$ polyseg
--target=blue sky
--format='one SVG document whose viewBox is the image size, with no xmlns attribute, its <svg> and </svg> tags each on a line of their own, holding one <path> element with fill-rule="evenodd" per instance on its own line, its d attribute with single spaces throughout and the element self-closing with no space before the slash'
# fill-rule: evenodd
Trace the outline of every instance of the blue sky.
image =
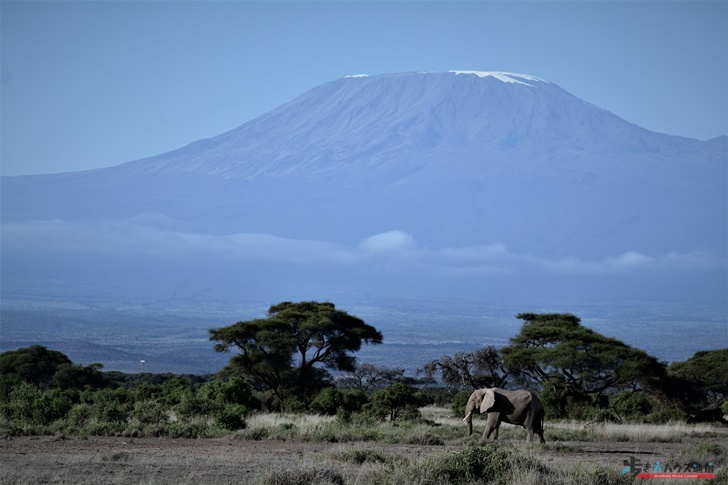
<svg viewBox="0 0 728 485">
<path fill-rule="evenodd" d="M 423 1 L 255 2 L 233 1 L 205 2 L 145 1 L 47 2 L 1 0 L 2 87 L 0 160 L 2 175 L 53 173 L 106 167 L 162 153 L 232 129 L 325 82 L 350 74 L 416 71 L 477 70 L 508 71 L 535 75 L 557 84 L 577 96 L 650 130 L 702 139 L 728 134 L 728 1 L 689 1 L 599 2 L 511 1 L 427 2 Z"/>
</svg>

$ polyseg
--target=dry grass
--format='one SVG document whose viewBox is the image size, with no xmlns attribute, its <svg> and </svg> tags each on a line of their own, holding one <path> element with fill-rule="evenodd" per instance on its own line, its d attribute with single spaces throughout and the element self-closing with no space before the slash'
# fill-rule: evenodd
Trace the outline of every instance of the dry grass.
<svg viewBox="0 0 728 485">
<path fill-rule="evenodd" d="M 546 424 L 553 434 L 558 436 L 560 432 L 568 436 L 575 436 L 584 441 L 603 441 L 648 442 L 674 442 L 678 443 L 689 437 L 699 437 L 708 438 L 721 436 L 728 437 L 728 430 L 722 427 L 710 424 L 693 424 L 679 423 L 657 424 L 638 423 L 634 424 L 600 423 L 588 426 L 581 422 L 568 421 L 566 422 L 550 422 Z"/>
<path fill-rule="evenodd" d="M 452 458 L 461 451 L 478 447 L 484 422 L 477 419 L 473 437 L 466 437 L 467 426 L 447 408 L 428 407 L 421 409 L 424 421 L 405 423 L 371 422 L 344 424 L 334 417 L 296 414 L 259 414 L 249 417 L 247 428 L 213 439 L 71 437 L 64 440 L 48 436 L 12 438 L 0 443 L 0 483 L 59 483 L 92 484 L 171 483 L 178 485 L 193 483 L 254 483 L 279 485 L 314 480 L 325 483 L 355 483 L 359 485 L 416 483 L 423 485 L 433 484 L 427 467 L 453 467 Z M 620 473 L 622 461 L 632 454 L 646 461 L 656 457 L 671 462 L 712 460 L 723 471 L 728 451 L 728 427 L 674 423 L 664 425 L 607 423 L 586 427 L 580 422 L 547 422 L 545 422 L 547 445 L 525 443 L 526 432 L 519 426 L 502 425 L 499 443 L 488 442 L 485 447 L 493 446 L 513 457 L 508 463 L 517 463 L 509 472 L 508 485 L 544 485 L 594 483 L 609 485 L 626 483 Z"/>
<path fill-rule="evenodd" d="M 247 420 L 248 428 L 254 429 L 259 428 L 275 429 L 276 428 L 294 428 L 304 431 L 316 431 L 335 422 L 337 419 L 333 416 L 327 416 L 308 414 L 267 413 L 260 413 L 252 416 Z"/>
</svg>

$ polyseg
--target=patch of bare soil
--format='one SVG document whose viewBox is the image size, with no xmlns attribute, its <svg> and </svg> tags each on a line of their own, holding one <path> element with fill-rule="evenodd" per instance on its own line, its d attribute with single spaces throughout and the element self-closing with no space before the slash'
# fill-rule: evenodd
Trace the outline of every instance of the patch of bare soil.
<svg viewBox="0 0 728 485">
<path fill-rule="evenodd" d="M 230 439 L 192 439 L 92 437 L 88 438 L 17 437 L 0 442 L 0 455 L 1 483 L 141 484 L 246 484 L 271 470 L 288 469 L 317 465 L 331 459 L 337 451 L 349 449 L 374 449 L 390 455 L 413 459 L 445 451 L 445 447 L 367 443 L 344 444 L 273 441 L 246 441 Z M 338 463 L 336 469 L 357 467 L 350 463 Z"/>
<path fill-rule="evenodd" d="M 409 461 L 420 460 L 430 455 L 458 451 L 462 446 L 434 446 L 374 443 L 317 443 L 286 441 L 246 441 L 229 438 L 211 439 L 127 438 L 101 437 L 78 438 L 38 437 L 16 437 L 0 441 L 0 484 L 45 483 L 100 484 L 246 484 L 272 470 L 325 466 L 335 469 L 353 482 L 362 465 L 337 459 L 344 451 L 355 449 L 374 450 L 386 456 L 405 458 Z M 512 446 L 523 447 L 527 453 L 552 467 L 576 464 L 587 466 L 597 464 L 620 471 L 624 460 L 632 456 L 644 462 L 678 459 L 692 443 L 572 442 L 551 443 L 544 446 L 527 446 L 523 441 L 505 441 Z M 726 439 L 719 439 L 721 446 L 728 447 Z"/>
</svg>

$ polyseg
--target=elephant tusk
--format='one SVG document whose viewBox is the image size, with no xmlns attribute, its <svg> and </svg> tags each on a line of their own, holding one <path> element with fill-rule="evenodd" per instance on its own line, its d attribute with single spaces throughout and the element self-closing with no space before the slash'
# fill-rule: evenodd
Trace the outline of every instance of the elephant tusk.
<svg viewBox="0 0 728 485">
<path fill-rule="evenodd" d="M 463 420 L 465 422 L 467 422 L 470 417 L 471 417 L 472 413 L 472 411 L 468 413 Z"/>
</svg>

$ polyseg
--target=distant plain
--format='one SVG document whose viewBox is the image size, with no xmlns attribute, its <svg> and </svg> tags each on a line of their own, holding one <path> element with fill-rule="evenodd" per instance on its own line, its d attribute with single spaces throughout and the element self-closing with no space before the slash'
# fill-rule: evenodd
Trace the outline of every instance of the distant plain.
<svg viewBox="0 0 728 485">
<path fill-rule="evenodd" d="M 268 306 L 277 302 L 174 301 L 170 302 L 98 299 L 76 300 L 53 298 L 19 298 L 3 300 L 0 310 L 0 352 L 38 343 L 63 352 L 73 361 L 81 364 L 102 363 L 107 371 L 205 374 L 218 372 L 234 354 L 215 352 L 207 334 L 208 329 L 232 324 L 237 321 L 265 317 Z M 508 344 L 508 339 L 518 334 L 522 322 L 514 315 L 529 311 L 556 311 L 573 313 L 581 318 L 583 325 L 645 351 L 661 360 L 669 362 L 685 360 L 698 351 L 728 347 L 727 324 L 719 309 L 695 311 L 678 305 L 647 303 L 617 306 L 584 305 L 565 308 L 503 306 L 474 303 L 430 300 L 379 302 L 358 301 L 335 302 L 337 306 L 375 326 L 384 334 L 384 344 L 376 346 L 365 346 L 356 354 L 359 362 L 404 369 L 406 374 L 412 376 L 428 361 L 460 351 L 470 351 L 489 345 L 499 347 Z"/>
</svg>

